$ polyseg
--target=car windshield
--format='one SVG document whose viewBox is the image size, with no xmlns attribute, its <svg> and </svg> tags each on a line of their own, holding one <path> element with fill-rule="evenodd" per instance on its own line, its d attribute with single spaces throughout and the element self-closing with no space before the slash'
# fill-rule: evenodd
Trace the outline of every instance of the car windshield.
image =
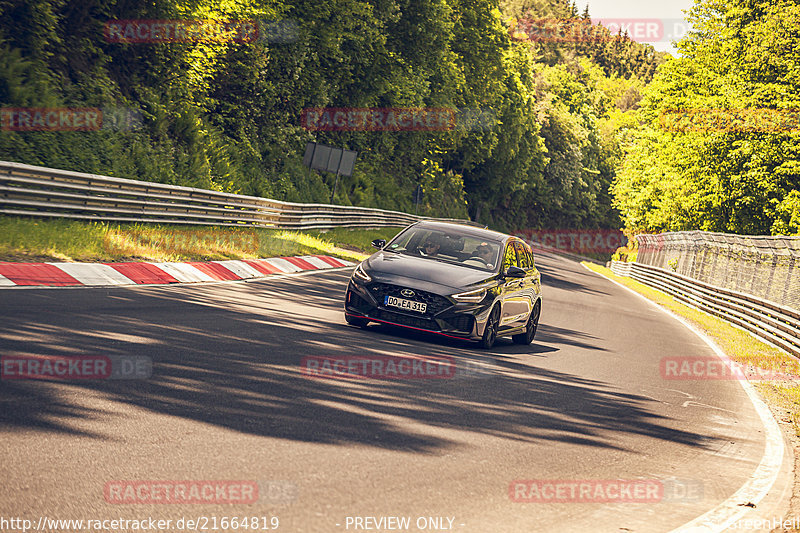
<svg viewBox="0 0 800 533">
<path fill-rule="evenodd" d="M 399 235 L 385 247 L 388 251 L 466 266 L 472 268 L 489 271 L 496 270 L 501 246 L 498 242 L 486 240 L 470 235 L 460 234 L 456 231 L 450 230 L 445 231 L 437 228 L 416 227 L 415 225 Z"/>
</svg>

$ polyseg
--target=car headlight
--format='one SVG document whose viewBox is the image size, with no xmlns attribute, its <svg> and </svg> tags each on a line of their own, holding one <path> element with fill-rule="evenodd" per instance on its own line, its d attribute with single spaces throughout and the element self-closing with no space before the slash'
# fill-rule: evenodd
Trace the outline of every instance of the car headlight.
<svg viewBox="0 0 800 533">
<path fill-rule="evenodd" d="M 373 280 L 363 269 L 360 263 L 356 268 L 353 273 L 353 277 L 359 280 L 365 282 L 369 282 Z"/>
<path fill-rule="evenodd" d="M 478 303 L 482 301 L 485 297 L 487 291 L 485 287 L 481 289 L 475 290 L 452 295 L 452 298 L 459 302 L 466 303 Z"/>
</svg>

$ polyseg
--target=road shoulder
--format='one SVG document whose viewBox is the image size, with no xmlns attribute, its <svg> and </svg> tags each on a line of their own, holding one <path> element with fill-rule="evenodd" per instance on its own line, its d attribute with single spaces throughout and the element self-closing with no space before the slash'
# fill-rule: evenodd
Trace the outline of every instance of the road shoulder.
<svg viewBox="0 0 800 533">
<path fill-rule="evenodd" d="M 755 383 L 740 381 L 764 421 L 768 440 L 764 458 L 751 479 L 730 498 L 715 508 L 675 531 L 712 531 L 739 530 L 773 532 L 800 530 L 800 484 L 797 479 L 799 448 L 797 404 L 790 401 L 791 394 L 788 390 L 797 389 L 797 382 Z M 721 357 L 736 361 L 741 354 L 720 348 L 717 341 L 723 341 L 731 326 L 715 317 L 707 316 L 714 320 L 698 322 L 696 313 L 702 312 L 679 303 L 671 297 L 634 280 L 618 276 L 602 266 L 583 262 L 585 268 L 634 293 L 680 321 L 712 347 Z M 749 342 L 763 345 L 766 353 L 774 351 L 753 337 Z M 744 357 L 745 362 L 753 362 L 753 356 Z"/>
</svg>

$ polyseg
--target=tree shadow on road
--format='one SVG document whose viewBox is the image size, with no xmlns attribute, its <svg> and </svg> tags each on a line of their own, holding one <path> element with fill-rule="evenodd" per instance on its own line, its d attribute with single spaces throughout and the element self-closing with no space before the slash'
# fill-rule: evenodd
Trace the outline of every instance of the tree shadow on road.
<svg viewBox="0 0 800 533">
<path fill-rule="evenodd" d="M 706 446 L 708 438 L 680 428 L 678 423 L 653 412 L 654 399 L 626 392 L 602 382 L 538 367 L 535 363 L 573 344 L 603 350 L 592 336 L 553 327 L 542 327 L 542 339 L 525 348 L 504 341 L 490 354 L 460 341 L 439 341 L 382 330 L 364 330 L 343 325 L 342 296 L 347 273 L 331 272 L 310 277 L 217 285 L 17 292 L 0 303 L 2 354 L 63 355 L 144 355 L 153 359 L 153 375 L 146 381 L 1 382 L 0 431 L 26 428 L 112 438 L 102 433 L 78 429 L 81 419 L 102 419 L 117 415 L 88 408 L 70 392 L 78 390 L 157 413 L 219 426 L 248 434 L 331 445 L 356 444 L 413 452 L 439 453 L 462 442 L 437 436 L 433 428 L 451 428 L 525 442 L 565 442 L 594 447 L 622 449 L 620 434 L 633 434 L 695 447 Z M 381 380 L 312 379 L 301 375 L 300 367 L 303 356 L 391 355 L 421 358 L 451 357 L 466 370 L 452 379 Z"/>
<path fill-rule="evenodd" d="M 559 267 L 537 264 L 537 268 L 541 275 L 541 282 L 543 287 L 547 289 L 551 288 L 597 295 L 607 295 L 608 293 L 590 285 L 592 283 L 582 283 L 583 277 L 591 277 L 595 275 L 583 268 L 580 264 L 573 261 L 562 258 L 557 258 Z M 569 271 L 569 280 L 564 274 L 564 269 Z"/>
</svg>

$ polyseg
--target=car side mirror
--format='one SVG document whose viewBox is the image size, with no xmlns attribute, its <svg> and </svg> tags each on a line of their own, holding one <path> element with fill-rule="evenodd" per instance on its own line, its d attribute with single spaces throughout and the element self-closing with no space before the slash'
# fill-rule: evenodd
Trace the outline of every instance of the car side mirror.
<svg viewBox="0 0 800 533">
<path fill-rule="evenodd" d="M 510 266 L 506 272 L 505 271 L 505 276 L 511 278 L 523 278 L 526 276 L 526 272 L 522 268 L 515 266 Z"/>
<path fill-rule="evenodd" d="M 385 245 L 387 240 L 383 239 L 376 239 L 371 242 L 372 246 L 378 249 L 382 249 Z"/>
</svg>

